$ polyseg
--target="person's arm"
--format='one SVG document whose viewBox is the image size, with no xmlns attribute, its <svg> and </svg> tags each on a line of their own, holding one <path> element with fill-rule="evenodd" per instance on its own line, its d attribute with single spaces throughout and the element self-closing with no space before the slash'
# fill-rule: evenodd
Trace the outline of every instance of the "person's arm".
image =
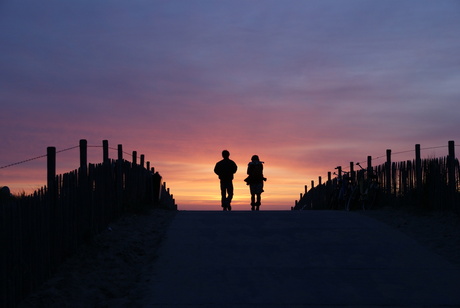
<svg viewBox="0 0 460 308">
<path fill-rule="evenodd" d="M 219 175 L 220 171 L 219 168 L 220 170 L 219 165 L 219 163 L 216 163 L 214 170 L 214 173 L 218 175 Z"/>
</svg>

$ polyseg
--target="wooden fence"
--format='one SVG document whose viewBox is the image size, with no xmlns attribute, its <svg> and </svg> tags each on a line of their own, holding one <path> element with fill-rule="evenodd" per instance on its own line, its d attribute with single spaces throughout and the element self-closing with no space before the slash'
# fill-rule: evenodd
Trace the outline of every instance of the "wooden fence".
<svg viewBox="0 0 460 308">
<path fill-rule="evenodd" d="M 385 163 L 376 166 L 372 166 L 372 156 L 367 157 L 367 167 L 362 170 L 356 170 L 354 162 L 350 162 L 349 170 L 346 174 L 349 178 L 351 185 L 355 184 L 359 176 L 364 176 L 366 181 L 369 174 L 376 176 L 380 186 L 380 192 L 378 201 L 380 205 L 389 204 L 395 204 L 410 205 L 425 209 L 438 210 L 452 209 L 460 212 L 460 199 L 459 195 L 460 171 L 459 162 L 455 155 L 455 145 L 453 140 L 448 142 L 448 156 L 436 158 L 421 159 L 421 149 L 419 143 L 415 147 L 415 159 L 392 163 L 391 150 L 387 150 Z M 295 202 L 294 210 L 323 209 L 336 209 L 335 196 L 341 185 L 344 175 L 341 165 L 337 169 L 336 177 L 332 178 L 331 172 L 328 172 L 328 179 L 324 184 L 319 176 L 319 184 L 315 187 L 313 180 L 309 191 L 305 185 L 305 193 L 300 194 L 300 199 Z"/>
<path fill-rule="evenodd" d="M 87 164 L 87 140 L 80 140 L 80 168 L 61 175 L 56 175 L 56 149 L 52 147 L 47 148 L 47 185 L 30 195 L 1 200 L 0 209 L 0 225 L 2 249 L 0 263 L 0 307 L 15 307 L 20 300 L 34 290 L 53 274 L 59 265 L 68 257 L 75 253 L 78 247 L 103 230 L 107 229 L 109 223 L 129 212 L 134 213 L 151 208 L 177 209 L 175 202 L 162 178 L 149 164 L 144 168 L 144 155 L 138 165 L 137 160 L 137 153 L 133 152 L 132 163 L 123 159 L 122 145 L 118 146 L 118 157 L 115 161 L 108 156 L 109 149 L 107 141 L 103 141 L 103 162 L 98 164 Z"/>
</svg>

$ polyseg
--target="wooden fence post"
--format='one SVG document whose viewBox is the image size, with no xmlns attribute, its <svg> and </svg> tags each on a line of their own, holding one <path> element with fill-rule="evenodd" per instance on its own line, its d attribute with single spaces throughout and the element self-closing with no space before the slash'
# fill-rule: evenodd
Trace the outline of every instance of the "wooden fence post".
<svg viewBox="0 0 460 308">
<path fill-rule="evenodd" d="M 117 168 L 117 178 L 116 182 L 117 196 L 117 215 L 120 215 L 122 210 L 123 200 L 123 153 L 122 146 L 123 145 L 119 144 L 117 149 L 118 153 Z"/>
<path fill-rule="evenodd" d="M 137 165 L 137 151 L 133 151 L 132 154 L 132 163 L 133 165 Z"/>
<path fill-rule="evenodd" d="M 314 182 L 312 179 L 311 184 L 311 189 L 315 188 L 314 187 Z"/>
<path fill-rule="evenodd" d="M 308 189 L 307 185 L 304 186 L 305 192 L 306 195 L 308 191 Z"/>
<path fill-rule="evenodd" d="M 87 140 L 81 139 L 79 143 L 80 153 L 80 158 L 79 177 L 78 175 L 79 180 L 80 192 L 79 194 L 82 201 L 80 202 L 86 203 L 88 195 L 88 177 L 87 156 Z"/>
<path fill-rule="evenodd" d="M 350 162 L 350 177 L 351 183 L 355 183 L 355 179 L 354 164 L 353 162 Z"/>
<path fill-rule="evenodd" d="M 109 161 L 109 149 L 108 140 L 103 140 L 103 163 L 108 163 Z"/>
<path fill-rule="evenodd" d="M 415 185 L 417 193 L 418 202 L 421 202 L 422 184 L 422 176 L 421 157 L 421 151 L 420 144 L 416 144 L 415 147 L 415 173 L 416 179 Z"/>
<path fill-rule="evenodd" d="M 385 183 L 386 188 L 386 192 L 389 196 L 391 193 L 391 185 L 392 181 L 391 174 L 391 149 L 387 149 L 386 152 L 386 158 L 387 158 L 385 166 L 385 173 L 386 185 Z"/>
<path fill-rule="evenodd" d="M 449 203 L 449 207 L 455 209 L 457 211 L 455 202 L 456 200 L 457 187 L 455 175 L 455 146 L 454 141 L 449 141 L 448 144 L 448 156 L 447 160 L 448 168 L 448 186 L 449 194 L 448 192 Z"/>
<path fill-rule="evenodd" d="M 80 153 L 80 166 L 78 174 L 78 195 L 79 211 L 79 228 L 83 231 L 79 236 L 90 235 L 92 231 L 93 219 L 92 207 L 90 203 L 91 199 L 91 193 L 90 189 L 89 182 L 87 159 L 87 140 L 81 139 L 79 143 Z"/>
<path fill-rule="evenodd" d="M 369 178 L 373 172 L 372 163 L 372 156 L 368 156 L 367 159 L 367 176 L 368 180 Z"/>
<path fill-rule="evenodd" d="M 58 254 L 59 240 L 58 236 L 59 232 L 58 230 L 58 226 L 61 221 L 58 217 L 57 205 L 58 201 L 57 196 L 56 169 L 56 147 L 47 147 L 47 182 L 48 194 L 47 198 L 49 203 L 48 208 L 48 221 L 47 230 L 48 234 L 47 245 L 46 249 L 50 251 L 46 253 L 47 257 L 47 261 L 52 266 L 58 262 L 59 258 Z M 41 239 L 42 241 L 46 241 L 45 239 Z"/>
<path fill-rule="evenodd" d="M 48 191 L 50 198 L 50 199 L 53 204 L 55 200 L 56 201 L 57 196 L 56 185 L 56 148 L 54 147 L 48 147 L 47 150 L 47 183 Z"/>
<path fill-rule="evenodd" d="M 332 178 L 332 174 L 329 170 L 328 175 L 328 182 L 331 182 Z"/>
<path fill-rule="evenodd" d="M 318 185 L 320 186 L 322 183 L 322 178 L 320 175 L 318 178 Z"/>
<path fill-rule="evenodd" d="M 144 162 L 145 158 L 144 154 L 141 154 L 140 157 L 140 165 L 143 169 L 144 167 Z"/>
<path fill-rule="evenodd" d="M 120 160 L 120 163 L 123 159 L 123 151 L 122 146 L 120 143 L 117 147 L 117 151 L 118 153 L 117 158 L 119 162 Z"/>
<path fill-rule="evenodd" d="M 80 150 L 80 172 L 81 172 L 80 176 L 82 176 L 86 177 L 87 173 L 87 140 L 82 139 L 79 144 Z"/>
</svg>

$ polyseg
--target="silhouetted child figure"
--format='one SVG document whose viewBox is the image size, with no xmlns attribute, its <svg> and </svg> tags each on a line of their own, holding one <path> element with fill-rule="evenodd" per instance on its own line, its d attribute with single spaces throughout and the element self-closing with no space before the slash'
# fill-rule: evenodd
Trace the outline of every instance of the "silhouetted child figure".
<svg viewBox="0 0 460 308">
<path fill-rule="evenodd" d="M 237 166 L 235 162 L 229 159 L 230 154 L 228 150 L 223 150 L 222 155 L 223 159 L 221 161 L 217 162 L 215 166 L 214 171 L 219 177 L 220 181 L 221 195 L 221 201 L 222 207 L 224 211 L 228 210 L 229 212 L 231 209 L 231 201 L 233 197 L 233 180 L 234 174 L 237 170 Z"/>
<path fill-rule="evenodd" d="M 247 172 L 248 176 L 245 180 L 247 184 L 250 188 L 251 200 L 251 211 L 257 210 L 258 211 L 261 204 L 261 195 L 264 191 L 263 188 L 264 184 L 263 182 L 267 180 L 263 175 L 263 162 L 260 161 L 258 155 L 253 155 L 250 162 L 248 164 Z"/>
</svg>

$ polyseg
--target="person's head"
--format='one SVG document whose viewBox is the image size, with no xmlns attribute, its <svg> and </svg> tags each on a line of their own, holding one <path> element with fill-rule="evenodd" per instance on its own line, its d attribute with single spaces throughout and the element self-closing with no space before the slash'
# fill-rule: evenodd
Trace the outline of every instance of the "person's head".
<svg viewBox="0 0 460 308">
<path fill-rule="evenodd" d="M 255 162 L 259 161 L 259 159 L 258 155 L 253 155 L 251 159 L 251 161 Z"/>
<path fill-rule="evenodd" d="M 229 158 L 230 154 L 228 150 L 223 150 L 222 152 L 222 156 L 224 159 Z"/>
</svg>

